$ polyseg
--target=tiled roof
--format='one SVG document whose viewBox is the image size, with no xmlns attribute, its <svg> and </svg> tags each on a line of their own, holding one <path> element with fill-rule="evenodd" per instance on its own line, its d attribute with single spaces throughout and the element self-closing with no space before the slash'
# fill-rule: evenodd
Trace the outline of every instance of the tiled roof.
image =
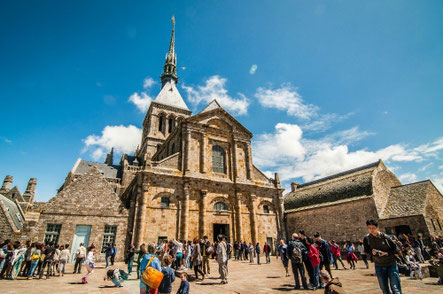
<svg viewBox="0 0 443 294">
<path fill-rule="evenodd" d="M 221 108 L 221 107 L 215 98 L 212 102 L 211 102 L 201 111 L 198 113 L 203 113 L 208 112 L 215 109 L 220 108 Z"/>
<path fill-rule="evenodd" d="M 102 173 L 105 178 L 118 178 L 122 175 L 120 175 L 120 170 L 121 170 L 120 166 L 112 165 L 108 165 L 104 163 L 100 163 L 81 160 L 76 169 L 72 172 L 77 175 L 82 175 L 88 172 L 91 168 L 95 166 L 98 170 L 102 172 Z"/>
<path fill-rule="evenodd" d="M 379 166 L 380 161 L 374 163 L 323 178 L 318 180 L 303 184 L 298 186 L 295 192 L 291 192 L 286 195 L 284 201 L 285 210 L 295 209 L 303 207 L 325 203 L 330 203 L 355 197 L 368 196 L 373 194 L 372 183 L 372 175 L 375 168 Z"/>
<path fill-rule="evenodd" d="M 425 213 L 426 201 L 430 180 L 424 181 L 408 184 L 392 188 L 385 208 L 383 212 L 382 218 L 387 218 L 402 217 L 416 215 Z"/>
<path fill-rule="evenodd" d="M 17 206 L 16 202 L 12 201 L 6 197 L 2 195 L 0 195 L 0 201 L 2 201 L 11 218 L 13 221 L 16 230 L 22 230 L 23 225 L 24 221 L 23 217 L 18 207 Z"/>
</svg>

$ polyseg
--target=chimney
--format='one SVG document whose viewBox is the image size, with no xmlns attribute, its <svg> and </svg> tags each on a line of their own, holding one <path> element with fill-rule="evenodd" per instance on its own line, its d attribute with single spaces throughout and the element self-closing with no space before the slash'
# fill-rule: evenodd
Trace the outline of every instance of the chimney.
<svg viewBox="0 0 443 294">
<path fill-rule="evenodd" d="M 291 185 L 291 192 L 295 192 L 298 187 L 300 184 L 295 182 L 292 182 Z"/>
<path fill-rule="evenodd" d="M 110 152 L 110 153 L 107 154 L 106 158 L 104 163 L 108 165 L 113 165 L 113 152 L 114 148 L 112 148 Z"/>
<path fill-rule="evenodd" d="M 1 193 L 7 193 L 10 189 L 12 185 L 13 181 L 13 176 L 7 175 L 4 180 L 3 183 L 3 184 L 0 190 Z"/>
<path fill-rule="evenodd" d="M 280 187 L 279 173 L 278 175 L 277 171 L 274 175 L 274 179 L 275 185 L 276 187 Z"/>
<path fill-rule="evenodd" d="M 37 183 L 37 179 L 35 178 L 30 178 L 30 181 L 29 179 L 28 184 L 25 192 L 23 195 L 24 200 L 27 202 L 32 202 L 34 198 L 35 191 Z"/>
</svg>

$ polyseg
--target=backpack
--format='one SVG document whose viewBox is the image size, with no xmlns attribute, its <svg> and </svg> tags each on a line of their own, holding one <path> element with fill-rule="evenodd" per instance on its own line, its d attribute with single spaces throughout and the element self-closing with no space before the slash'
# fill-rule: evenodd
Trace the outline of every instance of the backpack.
<svg viewBox="0 0 443 294">
<path fill-rule="evenodd" d="M 299 264 L 303 262 L 303 259 L 302 252 L 299 246 L 298 246 L 294 244 L 290 247 L 292 247 L 291 261 Z"/>
</svg>

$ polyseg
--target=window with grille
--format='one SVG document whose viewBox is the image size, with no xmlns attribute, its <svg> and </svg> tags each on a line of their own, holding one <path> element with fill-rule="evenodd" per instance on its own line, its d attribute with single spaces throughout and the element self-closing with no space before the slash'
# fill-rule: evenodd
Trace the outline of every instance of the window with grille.
<svg viewBox="0 0 443 294">
<path fill-rule="evenodd" d="M 264 213 L 270 213 L 269 206 L 268 205 L 264 205 L 263 208 Z"/>
<path fill-rule="evenodd" d="M 218 173 L 225 173 L 225 152 L 223 148 L 217 145 L 216 145 L 212 147 L 212 171 Z"/>
<path fill-rule="evenodd" d="M 117 226 L 115 226 L 105 225 L 104 233 L 103 237 L 102 248 L 101 253 L 105 253 L 107 245 L 110 244 L 111 244 L 111 246 L 115 243 L 116 237 Z"/>
<path fill-rule="evenodd" d="M 162 197 L 161 200 L 161 207 L 164 208 L 169 208 L 170 204 L 170 200 L 169 197 Z"/>
<path fill-rule="evenodd" d="M 55 244 L 58 243 L 60 233 L 61 229 L 61 224 L 47 224 L 47 226 L 45 234 L 44 243 L 49 243 L 51 242 Z"/>
<path fill-rule="evenodd" d="M 217 202 L 216 204 L 215 202 L 213 209 L 216 211 L 228 211 L 228 206 L 223 202 Z"/>
</svg>

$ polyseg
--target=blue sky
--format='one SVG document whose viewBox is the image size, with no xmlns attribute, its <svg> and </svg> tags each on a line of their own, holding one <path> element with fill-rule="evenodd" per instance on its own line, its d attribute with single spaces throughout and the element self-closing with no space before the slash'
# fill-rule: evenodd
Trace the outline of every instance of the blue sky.
<svg viewBox="0 0 443 294">
<path fill-rule="evenodd" d="M 2 1 L 0 12 L 0 179 L 13 174 L 15 183 L 23 193 L 30 177 L 38 177 L 37 200 L 44 201 L 52 197 L 78 158 L 101 161 L 111 145 L 117 145 L 118 152 L 130 152 L 137 143 L 145 108 L 161 89 L 158 83 L 169 41 L 172 15 L 176 17 L 176 44 L 180 81 L 179 90 L 194 113 L 204 107 L 209 99 L 215 98 L 254 134 L 254 163 L 268 173 L 278 171 L 286 188 L 291 180 L 303 182 L 383 158 L 404 183 L 431 178 L 439 188 L 443 189 L 443 53 L 443 1 L 296 1 L 166 1 L 78 1 Z"/>
</svg>

